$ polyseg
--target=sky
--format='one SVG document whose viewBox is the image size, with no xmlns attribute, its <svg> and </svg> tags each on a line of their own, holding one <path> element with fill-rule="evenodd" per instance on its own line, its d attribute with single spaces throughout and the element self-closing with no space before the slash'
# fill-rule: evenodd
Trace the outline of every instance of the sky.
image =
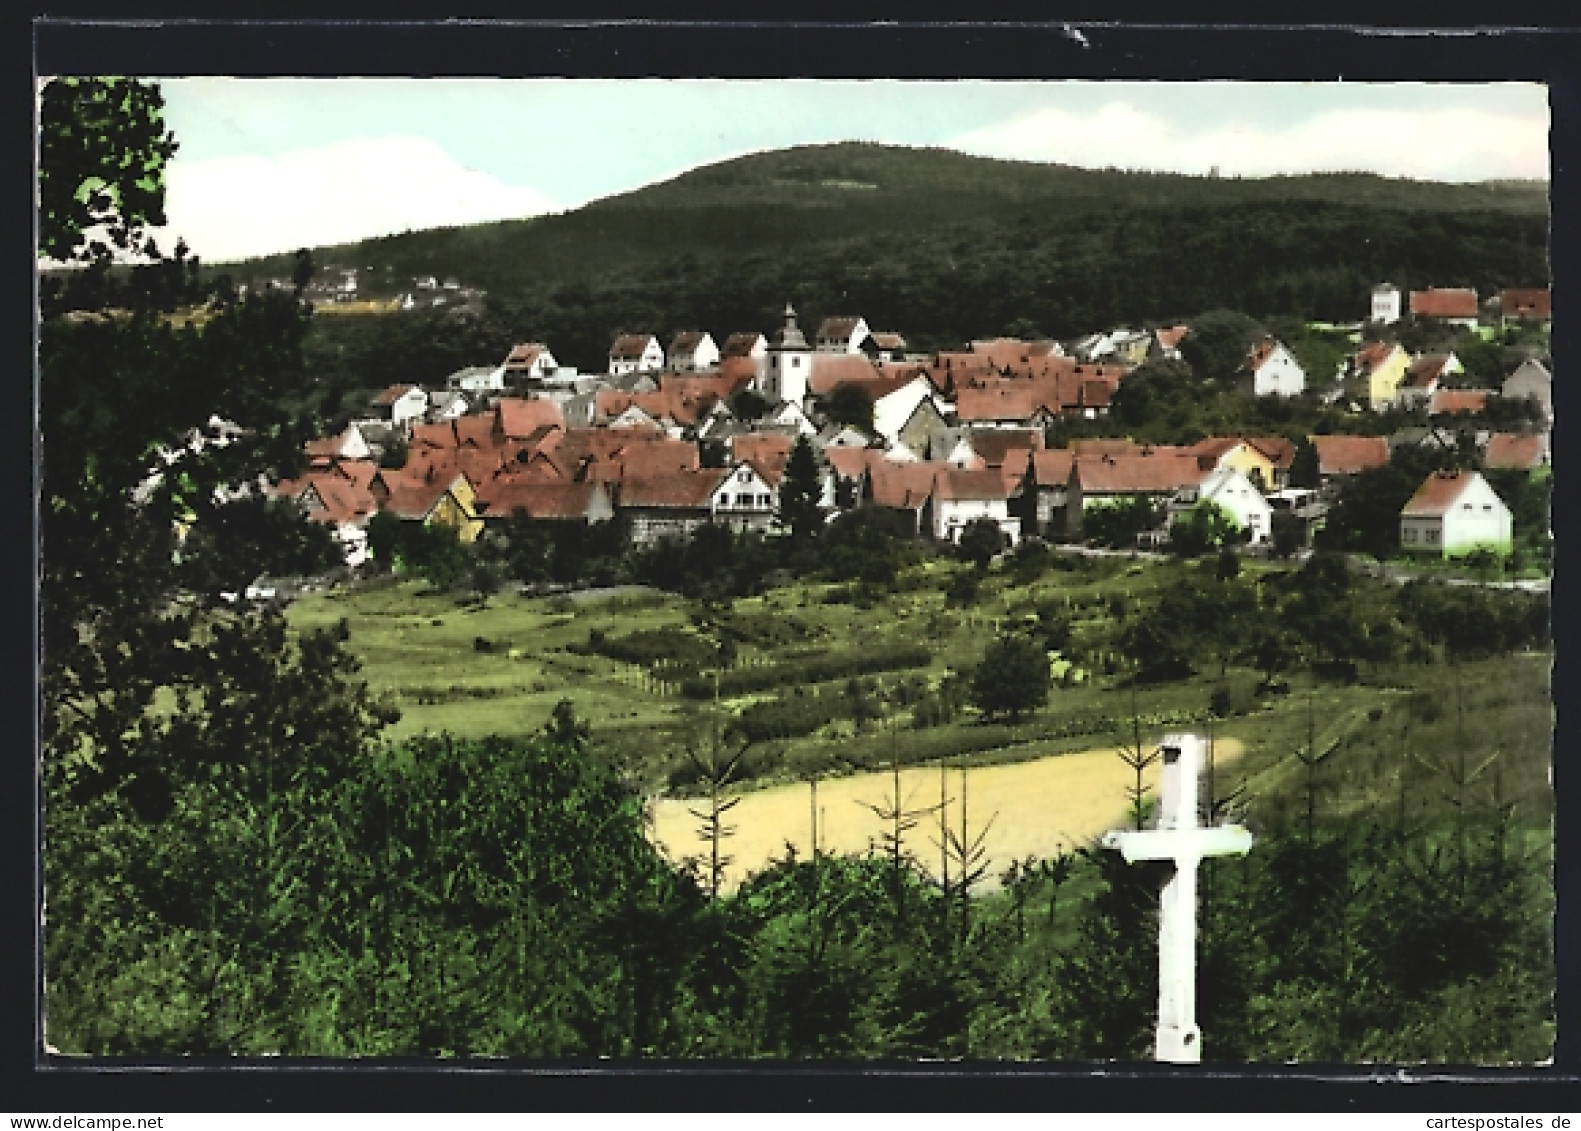
<svg viewBox="0 0 1581 1131">
<path fill-rule="evenodd" d="M 204 261 L 218 262 L 399 232 L 565 211 L 731 157 L 788 146 L 851 140 L 948 148 L 990 157 L 1067 164 L 1245 176 L 1347 170 L 1452 182 L 1549 177 L 1547 90 L 1538 84 L 1429 84 L 1019 81 L 452 79 L 243 79 L 163 78 L 166 122 L 181 146 L 167 169 L 166 251 L 180 235 Z"/>
</svg>

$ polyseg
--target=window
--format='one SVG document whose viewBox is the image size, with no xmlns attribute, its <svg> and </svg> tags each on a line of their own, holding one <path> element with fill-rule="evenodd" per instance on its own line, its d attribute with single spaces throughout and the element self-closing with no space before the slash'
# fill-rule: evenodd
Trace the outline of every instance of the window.
<svg viewBox="0 0 1581 1131">
<path fill-rule="evenodd" d="M 738 482 L 745 483 L 749 482 L 751 477 L 751 472 L 747 469 L 738 470 L 737 477 Z"/>
<path fill-rule="evenodd" d="M 758 497 L 758 504 L 761 506 L 769 506 L 771 502 L 771 498 L 769 494 L 760 494 Z"/>
<path fill-rule="evenodd" d="M 719 499 L 719 505 L 722 507 L 729 507 L 731 504 L 731 496 L 728 494 L 722 494 Z"/>
<path fill-rule="evenodd" d="M 1435 529 L 1429 529 L 1424 532 L 1424 541 L 1430 544 L 1434 544 L 1438 542 L 1438 531 Z"/>
<path fill-rule="evenodd" d="M 801 358 L 799 357 L 793 357 L 791 360 L 792 367 L 799 368 Z"/>
</svg>

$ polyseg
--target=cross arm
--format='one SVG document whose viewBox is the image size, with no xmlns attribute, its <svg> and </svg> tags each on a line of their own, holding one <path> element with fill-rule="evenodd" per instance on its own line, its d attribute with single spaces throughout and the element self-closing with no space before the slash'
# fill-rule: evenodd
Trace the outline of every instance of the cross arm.
<svg viewBox="0 0 1581 1131">
<path fill-rule="evenodd" d="M 1104 847 L 1119 850 L 1128 864 L 1143 860 L 1171 860 L 1198 859 L 1213 856 L 1245 854 L 1253 844 L 1250 832 L 1242 826 L 1227 825 L 1213 827 L 1184 829 L 1116 830 L 1105 834 L 1102 843 Z"/>
</svg>

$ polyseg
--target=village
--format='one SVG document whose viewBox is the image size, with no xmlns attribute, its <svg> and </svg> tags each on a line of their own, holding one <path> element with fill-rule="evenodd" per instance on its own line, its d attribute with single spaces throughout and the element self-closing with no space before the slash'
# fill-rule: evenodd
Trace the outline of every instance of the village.
<svg viewBox="0 0 1581 1131">
<path fill-rule="evenodd" d="M 1494 387 L 1468 388 L 1454 351 L 1412 353 L 1386 332 L 1401 321 L 1490 338 L 1514 328 L 1548 330 L 1552 311 L 1547 289 L 1505 290 L 1480 303 L 1474 290 L 1432 288 L 1407 294 L 1385 282 L 1374 289 L 1367 321 L 1348 328 L 1356 346 L 1334 373 L 1307 373 L 1289 348 L 1272 336 L 1255 342 L 1229 381 L 1244 397 L 1315 400 L 1340 407 L 1359 423 L 1354 434 L 1311 435 L 1316 467 L 1298 467 L 1298 436 L 1214 434 L 1189 445 L 1147 444 L 1113 434 L 1052 446 L 1046 436 L 1058 421 L 1104 422 L 1126 377 L 1147 362 L 1179 359 L 1190 325 L 1113 329 L 1068 342 L 1000 337 L 930 354 L 908 352 L 902 333 L 872 329 L 861 315 L 824 317 L 809 338 L 789 303 L 773 334 L 683 330 L 664 344 L 654 333 L 621 334 L 610 346 L 606 373 L 589 374 L 558 364 L 548 343 L 520 342 L 496 363 L 465 368 L 426 385 L 397 385 L 369 393 L 366 413 L 308 446 L 306 469 L 271 488 L 332 529 L 349 568 L 369 567 L 368 522 L 379 512 L 452 530 L 464 544 L 517 515 L 548 523 L 599 524 L 621 515 L 638 547 L 713 524 L 767 534 L 780 528 L 780 493 L 794 449 L 805 441 L 817 463 L 818 505 L 827 519 L 862 505 L 900 512 L 919 536 L 954 544 L 971 524 L 992 523 L 1008 547 L 1029 536 L 1057 543 L 1092 542 L 1094 512 L 1123 503 L 1143 506 L 1141 527 L 1107 543 L 1131 551 L 1168 548 L 1173 524 L 1207 504 L 1234 525 L 1237 543 L 1266 554 L 1282 525 L 1281 552 L 1310 547 L 1346 477 L 1385 465 L 1400 446 L 1475 443 L 1481 467 L 1543 474 L 1549 462 L 1552 376 L 1534 350 Z M 1411 557 L 1442 560 L 1509 555 L 1514 535 L 1511 510 L 1477 470 L 1431 473 L 1398 515 L 1400 548 Z M 1489 426 L 1483 414 L 1503 401 L 1528 408 L 1519 431 Z M 457 280 L 420 279 L 423 290 L 459 292 Z M 1407 425 L 1375 435 L 1385 414 Z"/>
</svg>

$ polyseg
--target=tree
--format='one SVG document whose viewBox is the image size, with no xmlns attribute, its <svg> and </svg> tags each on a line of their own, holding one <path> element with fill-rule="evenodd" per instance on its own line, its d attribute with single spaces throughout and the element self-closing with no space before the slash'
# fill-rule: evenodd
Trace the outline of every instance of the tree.
<svg viewBox="0 0 1581 1131">
<path fill-rule="evenodd" d="M 152 240 L 145 237 L 146 227 L 164 225 L 164 167 L 178 148 L 173 135 L 164 128 L 162 94 L 156 85 L 133 79 L 68 77 L 51 80 L 40 96 L 39 199 L 39 253 L 59 261 L 107 261 L 116 251 L 158 254 Z"/>
<path fill-rule="evenodd" d="M 961 557 L 970 562 L 979 573 L 986 571 L 993 558 L 1004 549 L 1007 537 L 994 519 L 983 516 L 971 520 L 962 528 L 957 545 Z"/>
<path fill-rule="evenodd" d="M 873 404 L 868 394 L 857 385 L 847 383 L 838 385 L 819 402 L 819 409 L 829 421 L 859 428 L 869 433 L 873 432 Z"/>
<path fill-rule="evenodd" d="M 1196 504 L 1191 511 L 1176 520 L 1170 527 L 1170 548 L 1181 556 L 1193 557 L 1220 550 L 1242 540 L 1242 530 L 1218 504 L 1205 500 Z"/>
<path fill-rule="evenodd" d="M 813 449 L 806 437 L 801 436 L 790 454 L 780 486 L 777 524 L 790 532 L 792 539 L 799 542 L 805 542 L 818 536 L 823 527 L 823 512 L 820 502 L 822 495 L 822 483 Z"/>
<path fill-rule="evenodd" d="M 1190 321 L 1191 331 L 1181 342 L 1179 347 L 1182 357 L 1200 377 L 1228 380 L 1240 369 L 1252 344 L 1263 332 L 1261 325 L 1248 315 L 1236 311 L 1218 310 L 1205 313 Z"/>
<path fill-rule="evenodd" d="M 1273 554 L 1278 558 L 1287 559 L 1304 546 L 1306 537 L 1304 520 L 1286 509 L 1273 512 L 1271 519 L 1271 546 Z"/>
<path fill-rule="evenodd" d="M 311 250 L 305 248 L 297 251 L 294 258 L 291 276 L 295 295 L 300 298 L 313 278 L 316 270 Z"/>
<path fill-rule="evenodd" d="M 754 421 L 762 418 L 773 406 L 766 398 L 751 388 L 743 388 L 731 397 L 727 403 L 730 410 L 737 420 Z"/>
<path fill-rule="evenodd" d="M 1288 479 L 1290 486 L 1298 488 L 1315 489 L 1321 486 L 1320 463 L 1316 445 L 1308 438 L 1301 438 L 1296 444 Z"/>
<path fill-rule="evenodd" d="M 1123 549 L 1136 547 L 1137 534 L 1156 529 L 1163 518 L 1163 509 L 1150 499 L 1143 497 L 1123 499 L 1115 503 L 1094 506 L 1084 510 L 1082 516 L 1082 537 L 1110 547 Z"/>
<path fill-rule="evenodd" d="M 1047 654 L 1038 642 L 1024 635 L 1009 632 L 990 643 L 973 677 L 972 690 L 973 703 L 990 719 L 1007 713 L 1012 723 L 1018 722 L 1022 714 L 1033 711 L 1047 702 L 1051 683 L 1051 672 Z"/>
<path fill-rule="evenodd" d="M 585 751 L 590 738 L 590 727 L 587 721 L 577 716 L 574 703 L 568 699 L 561 699 L 556 705 L 543 731 L 546 741 L 556 746 L 578 753 Z"/>
</svg>

